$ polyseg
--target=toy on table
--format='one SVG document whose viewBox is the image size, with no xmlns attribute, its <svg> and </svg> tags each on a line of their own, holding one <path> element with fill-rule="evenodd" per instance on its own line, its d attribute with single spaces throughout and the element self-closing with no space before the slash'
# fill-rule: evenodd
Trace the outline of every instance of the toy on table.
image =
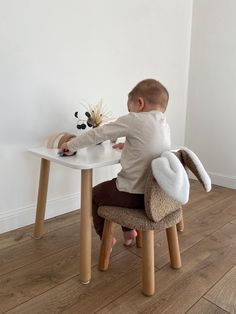
<svg viewBox="0 0 236 314">
<path fill-rule="evenodd" d="M 76 154 L 76 152 L 74 152 L 74 153 L 70 155 L 66 155 L 65 153 L 70 151 L 69 150 L 65 150 L 65 148 L 63 151 L 59 151 L 58 154 L 60 157 L 68 157 L 72 156 Z"/>
<path fill-rule="evenodd" d="M 84 130 L 87 126 L 90 128 L 95 128 L 106 122 L 107 122 L 112 119 L 112 115 L 110 111 L 107 110 L 105 104 L 104 106 L 102 100 L 100 100 L 96 105 L 92 106 L 92 105 L 85 102 L 81 102 L 80 105 L 84 106 L 86 119 L 81 119 L 77 110 L 74 114 L 74 115 L 78 120 L 76 125 L 77 129 L 81 129 Z M 60 148 L 64 142 L 65 143 L 69 141 L 73 138 L 77 136 L 75 135 L 70 133 L 64 132 L 60 132 L 62 133 L 57 133 L 50 136 L 47 140 L 47 145 L 46 143 L 47 148 L 54 148 L 60 149 Z M 59 150 L 58 155 L 61 157 L 65 157 L 72 156 L 76 154 L 76 152 L 75 152 L 71 155 L 65 155 L 66 151 L 64 152 Z M 115 138 L 114 141 L 115 143 Z M 102 143 L 97 143 L 100 144 Z"/>
<path fill-rule="evenodd" d="M 77 136 L 75 135 L 70 133 L 64 132 L 59 132 L 61 133 L 56 133 L 50 136 L 49 137 L 46 144 L 47 148 L 55 148 L 59 149 L 61 146 L 63 144 L 69 141 L 73 138 Z M 76 154 L 76 152 L 73 153 L 73 155 L 66 155 L 65 152 L 67 151 L 59 151 L 58 154 L 61 157 L 67 157 L 72 156 Z"/>
</svg>

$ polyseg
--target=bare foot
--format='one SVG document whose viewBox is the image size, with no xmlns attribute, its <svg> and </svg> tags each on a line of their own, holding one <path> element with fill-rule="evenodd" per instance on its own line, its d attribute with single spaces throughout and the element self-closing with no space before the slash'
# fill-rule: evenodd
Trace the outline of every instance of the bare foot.
<svg viewBox="0 0 236 314">
<path fill-rule="evenodd" d="M 124 244 L 123 242 L 124 246 L 128 246 L 128 247 L 133 245 L 134 243 L 134 241 L 137 236 L 137 231 L 134 229 L 129 231 L 125 231 L 123 232 Z"/>
</svg>

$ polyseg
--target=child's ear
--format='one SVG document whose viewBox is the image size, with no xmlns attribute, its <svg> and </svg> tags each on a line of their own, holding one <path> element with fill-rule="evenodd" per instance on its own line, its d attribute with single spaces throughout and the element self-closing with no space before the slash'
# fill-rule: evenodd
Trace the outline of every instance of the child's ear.
<svg viewBox="0 0 236 314">
<path fill-rule="evenodd" d="M 144 107 L 145 107 L 145 103 L 143 98 L 141 97 L 139 97 L 138 100 L 139 107 L 139 111 L 143 111 Z"/>
</svg>

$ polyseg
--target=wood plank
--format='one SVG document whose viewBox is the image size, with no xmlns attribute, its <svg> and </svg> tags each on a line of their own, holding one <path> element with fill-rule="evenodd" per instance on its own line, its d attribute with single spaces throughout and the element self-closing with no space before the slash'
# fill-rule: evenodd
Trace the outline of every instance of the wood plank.
<svg viewBox="0 0 236 314">
<path fill-rule="evenodd" d="M 230 313 L 236 313 L 236 266 L 234 266 L 210 291 L 206 294 L 205 298 L 209 300 L 217 305 Z"/>
<path fill-rule="evenodd" d="M 39 295 L 65 281 L 79 274 L 79 242 L 78 245 L 62 250 L 57 253 L 31 263 L 21 268 L 1 276 L 0 279 L 0 314 L 26 301 Z M 92 261 L 92 265 L 94 266 L 98 264 L 98 260 L 100 247 L 100 239 L 96 236 L 93 240 Z M 124 251 L 123 245 L 119 243 L 113 248 L 112 257 L 116 256 L 119 252 Z M 128 253 L 127 249 L 125 253 Z"/>
<path fill-rule="evenodd" d="M 21 244 L 15 246 L 11 246 L 4 249 L 0 250 L 0 275 L 2 275 L 9 272 L 22 267 L 22 266 L 29 265 L 34 262 L 59 251 L 72 246 L 79 245 L 79 224 L 73 224 L 57 230 L 54 232 L 47 233 L 44 238 L 40 240 L 36 240 L 32 238 L 28 241 L 24 242 Z"/>
<path fill-rule="evenodd" d="M 31 236 L 33 231 L 34 225 L 32 224 L 30 225 L 7 232 L 0 235 L 0 249 L 3 249 L 9 247 L 13 245 L 19 245 L 19 243 L 22 243 L 26 241 L 31 241 Z M 80 219 L 79 209 L 70 213 L 65 214 L 52 218 L 49 219 L 45 221 L 45 234 L 46 234 L 53 231 L 75 223 L 79 223 Z"/>
<path fill-rule="evenodd" d="M 236 198 L 235 190 L 231 189 L 224 188 L 219 186 L 214 185 L 213 184 L 212 189 L 209 193 L 206 193 L 201 187 L 201 190 L 197 190 L 191 191 L 190 189 L 190 197 L 189 202 L 185 205 L 183 206 L 184 212 L 184 214 L 186 217 L 194 212 L 201 211 L 203 210 L 202 204 L 204 204 L 204 208 L 206 209 L 207 207 L 230 197 Z M 191 211 L 188 210 L 191 209 Z"/>
<path fill-rule="evenodd" d="M 100 242 L 93 232 L 92 283 L 87 286 L 82 286 L 79 282 L 78 272 L 79 242 L 79 220 L 75 223 L 75 219 L 79 219 L 79 215 L 75 212 L 59 216 L 49 221 L 47 233 L 44 239 L 37 241 L 30 238 L 32 225 L 0 236 L 0 270 L 3 274 L 0 278 L 0 313 L 10 310 L 7 313 L 78 313 L 128 313 L 187 313 L 216 313 L 223 314 L 227 312 L 216 305 L 205 299 L 205 295 L 220 283 L 223 276 L 235 266 L 236 260 L 235 240 L 236 234 L 236 214 L 235 210 L 236 202 L 235 190 L 214 186 L 210 195 L 204 192 L 199 182 L 193 181 L 191 189 L 191 199 L 185 211 L 185 232 L 179 234 L 181 243 L 183 268 L 177 272 L 169 267 L 169 258 L 167 252 L 166 235 L 162 232 L 156 233 L 156 265 L 160 268 L 156 275 L 156 295 L 151 298 L 144 297 L 141 293 L 141 284 L 140 280 L 141 270 L 140 260 L 141 250 L 134 247 L 126 249 L 122 246 L 120 227 L 116 228 L 118 243 L 113 250 L 113 255 L 109 272 L 102 273 L 97 271 L 98 252 L 100 247 Z"/>
<path fill-rule="evenodd" d="M 114 300 L 121 295 L 134 286 L 139 282 L 140 278 L 138 274 L 140 267 L 140 259 L 126 250 L 122 250 L 124 251 L 112 258 L 112 267 L 106 272 L 100 272 L 95 265 L 92 270 L 92 282 L 88 285 L 80 285 L 78 276 L 74 277 L 38 296 L 7 312 L 9 314 L 15 313 L 20 314 L 31 313 L 38 314 L 65 313 L 94 313 L 96 309 L 98 309 Z M 67 269 L 74 264 L 70 262 L 69 267 L 65 265 Z M 59 273 L 56 277 L 60 278 Z M 27 292 L 26 295 L 30 292 Z"/>
<path fill-rule="evenodd" d="M 215 231 L 223 225 L 230 222 L 234 219 L 236 203 L 236 194 L 220 201 L 205 208 L 205 202 L 201 202 L 202 206 L 202 211 L 196 211 L 190 207 L 191 214 L 184 218 L 185 220 L 185 229 L 183 233 L 178 233 L 181 253 L 194 245 L 203 239 L 207 236 Z M 160 269 L 166 264 L 169 263 L 169 256 L 166 237 L 165 232 L 161 231 L 162 232 L 155 233 L 155 266 Z M 135 247 L 131 248 L 132 252 L 141 257 L 141 251 Z"/>
<path fill-rule="evenodd" d="M 37 262 L 32 263 L 0 277 L 0 313 L 2 313 L 42 293 L 55 286 L 64 280 L 71 278 L 79 272 L 79 251 L 77 246 L 73 246 L 58 253 L 45 258 Z"/>
<path fill-rule="evenodd" d="M 0 250 L 0 276 L 9 272 L 30 264 L 43 258 L 50 255 L 54 254 L 59 251 L 72 246 L 78 246 L 79 251 L 79 243 L 80 239 L 79 230 L 80 226 L 76 223 L 72 225 L 68 225 L 63 228 L 58 229 L 53 232 L 47 233 L 42 239 L 38 240 L 31 238 L 27 241 L 20 244 L 16 246 L 11 246 L 4 249 Z M 100 248 L 100 241 L 96 242 L 99 238 L 93 228 L 92 237 L 93 243 L 97 243 L 98 248 Z M 118 241 L 121 242 L 121 232 L 118 232 L 119 226 L 117 226 L 116 229 L 117 230 L 116 235 Z M 117 243 L 116 247 L 122 244 Z"/>
<path fill-rule="evenodd" d="M 231 223 L 236 224 L 236 219 L 235 219 L 231 221 Z"/>
<path fill-rule="evenodd" d="M 190 310 L 185 313 L 188 314 L 201 314 L 199 313 L 206 314 L 226 314 L 229 313 L 225 311 L 214 304 L 210 303 L 210 302 L 203 298 L 201 298 Z"/>
<path fill-rule="evenodd" d="M 127 313 L 127 308 L 131 314 L 136 312 L 143 313 L 168 313 L 183 314 L 195 303 L 221 278 L 222 274 L 234 266 L 236 262 L 236 226 L 230 223 L 208 237 L 186 251 L 182 256 L 183 267 L 179 270 L 173 270 L 167 265 L 156 273 L 156 293 L 154 297 L 150 298 L 145 297 L 140 294 L 140 285 L 136 286 L 132 289 L 102 309 L 97 313 Z"/>
<path fill-rule="evenodd" d="M 179 233 L 180 249 L 182 253 L 189 248 L 209 235 L 215 231 L 223 225 L 230 222 L 234 219 L 236 203 L 236 197 L 233 196 L 218 202 L 204 209 L 204 205 L 202 211 L 198 211 L 189 216 L 185 217 L 185 229 L 183 233 Z M 167 262 L 169 262 L 168 252 L 165 245 L 165 253 L 162 255 L 160 251 L 160 256 L 157 260 L 156 267 L 161 268 Z"/>
</svg>

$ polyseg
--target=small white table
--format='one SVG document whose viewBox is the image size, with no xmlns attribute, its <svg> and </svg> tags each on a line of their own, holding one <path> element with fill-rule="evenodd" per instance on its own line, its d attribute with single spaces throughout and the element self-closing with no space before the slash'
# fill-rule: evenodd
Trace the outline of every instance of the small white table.
<svg viewBox="0 0 236 314">
<path fill-rule="evenodd" d="M 95 145 L 79 150 L 75 156 L 67 157 L 61 157 L 57 155 L 58 149 L 49 149 L 44 147 L 29 149 L 29 152 L 41 158 L 41 164 L 39 184 L 37 205 L 35 223 L 33 237 L 39 239 L 43 236 L 45 211 L 47 197 L 48 183 L 50 167 L 50 162 L 54 162 L 71 168 L 81 170 L 81 208 L 80 213 L 81 217 L 80 222 L 80 279 L 83 284 L 88 284 L 91 279 L 91 249 L 92 239 L 91 235 L 92 231 L 91 229 L 92 211 L 92 169 L 110 165 L 118 164 L 120 160 L 121 152 L 118 150 L 112 148 L 112 144 L 109 142 L 105 142 L 99 145 Z"/>
</svg>

